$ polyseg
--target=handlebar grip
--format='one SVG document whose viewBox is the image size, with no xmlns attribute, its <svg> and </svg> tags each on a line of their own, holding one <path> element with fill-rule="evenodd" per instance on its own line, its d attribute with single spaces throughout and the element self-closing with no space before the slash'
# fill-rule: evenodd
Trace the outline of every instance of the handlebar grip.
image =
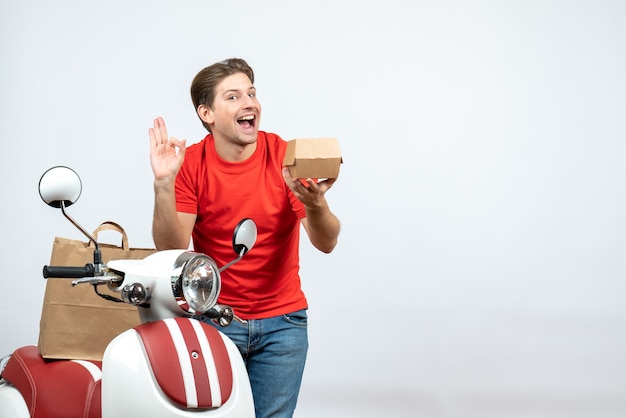
<svg viewBox="0 0 626 418">
<path fill-rule="evenodd" d="M 43 278 L 70 278 L 95 277 L 95 269 L 93 264 L 87 264 L 83 267 L 63 266 L 43 266 Z"/>
</svg>

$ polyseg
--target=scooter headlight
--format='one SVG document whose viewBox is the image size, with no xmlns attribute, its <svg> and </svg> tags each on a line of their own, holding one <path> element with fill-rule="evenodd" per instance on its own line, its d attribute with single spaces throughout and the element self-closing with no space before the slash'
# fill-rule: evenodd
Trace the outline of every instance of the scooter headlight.
<svg viewBox="0 0 626 418">
<path fill-rule="evenodd" d="M 178 304 L 185 312 L 193 314 L 201 314 L 207 311 L 215 305 L 220 291 L 221 283 L 221 279 L 219 269 L 213 259 L 203 254 L 188 252 L 184 252 L 177 258 L 172 276 L 172 290 Z"/>
</svg>

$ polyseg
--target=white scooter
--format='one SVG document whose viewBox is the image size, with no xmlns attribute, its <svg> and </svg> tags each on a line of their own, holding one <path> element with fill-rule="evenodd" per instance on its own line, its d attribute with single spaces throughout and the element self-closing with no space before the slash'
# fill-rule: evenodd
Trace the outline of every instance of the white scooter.
<svg viewBox="0 0 626 418">
<path fill-rule="evenodd" d="M 220 269 L 208 255 L 182 250 L 159 251 L 141 260 L 116 260 L 103 264 L 98 246 L 94 239 L 68 215 L 65 209 L 79 198 L 82 186 L 79 178 L 73 170 L 61 166 L 52 168 L 42 175 L 39 186 L 41 198 L 49 205 L 61 209 L 64 215 L 95 244 L 94 263 L 81 267 L 44 266 L 44 277 L 74 277 L 73 285 L 105 285 L 119 293 L 121 301 L 137 306 L 142 324 L 121 334 L 112 340 L 105 350 L 102 362 L 70 360 L 46 360 L 41 357 L 36 346 L 21 347 L 0 362 L 0 418 L 112 417 L 188 417 L 192 418 L 255 417 L 252 393 L 244 362 L 235 344 L 227 337 L 212 326 L 191 317 L 202 312 L 221 326 L 226 326 L 235 318 L 231 308 L 217 304 L 221 281 L 220 272 L 241 259 L 254 245 L 257 233 L 256 226 L 251 219 L 243 219 L 234 231 L 233 247 L 238 257 Z"/>
</svg>

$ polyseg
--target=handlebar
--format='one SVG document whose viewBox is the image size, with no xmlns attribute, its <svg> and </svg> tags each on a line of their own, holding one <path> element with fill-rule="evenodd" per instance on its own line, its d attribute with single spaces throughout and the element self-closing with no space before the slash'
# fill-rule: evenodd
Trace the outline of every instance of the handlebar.
<svg viewBox="0 0 626 418">
<path fill-rule="evenodd" d="M 91 277 L 95 277 L 95 268 L 93 264 L 87 264 L 83 267 L 63 266 L 43 266 L 43 278 L 76 278 Z"/>
</svg>

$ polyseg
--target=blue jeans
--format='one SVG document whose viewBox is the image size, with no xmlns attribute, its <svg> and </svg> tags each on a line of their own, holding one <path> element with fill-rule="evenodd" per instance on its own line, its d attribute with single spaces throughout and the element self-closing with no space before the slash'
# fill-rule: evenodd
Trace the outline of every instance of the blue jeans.
<svg viewBox="0 0 626 418">
<path fill-rule="evenodd" d="M 211 324 L 229 337 L 238 347 L 246 364 L 254 398 L 256 418 L 291 418 L 295 410 L 305 364 L 308 347 L 307 316 L 306 310 L 302 310 L 293 313 L 265 319 L 249 320 L 245 325 L 235 320 L 227 327 L 219 327 L 207 318 L 199 316 L 199 319 Z"/>
</svg>

